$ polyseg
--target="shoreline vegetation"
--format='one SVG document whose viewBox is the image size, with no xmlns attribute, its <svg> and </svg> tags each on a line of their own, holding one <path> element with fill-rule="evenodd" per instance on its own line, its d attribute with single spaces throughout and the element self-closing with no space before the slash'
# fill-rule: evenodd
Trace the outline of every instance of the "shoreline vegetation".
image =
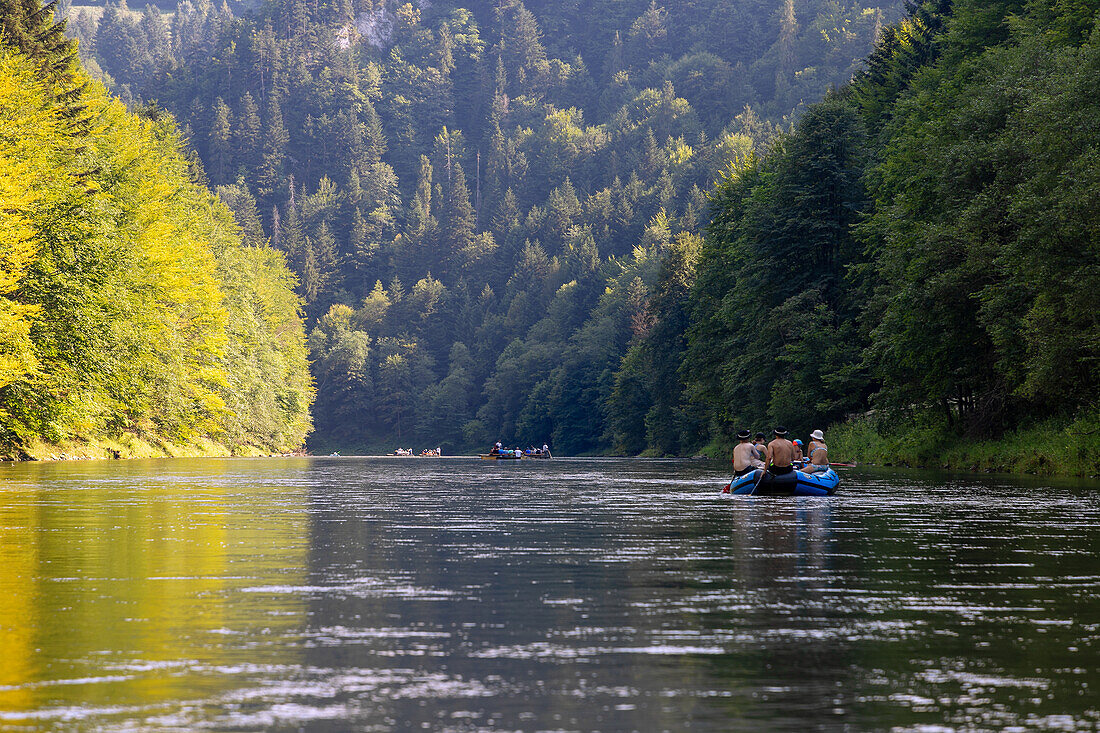
<svg viewBox="0 0 1100 733">
<path fill-rule="evenodd" d="M 33 441 L 15 451 L 0 451 L 0 461 L 30 462 L 76 460 L 101 460 L 167 458 L 275 457 L 296 454 L 276 453 L 256 445 L 230 446 L 206 437 L 199 437 L 187 441 L 175 442 L 156 436 L 128 433 L 110 438 L 100 437 L 87 440 L 75 437 L 61 442 Z"/>
<path fill-rule="evenodd" d="M 1095 477 L 1100 474 L 1100 417 L 1081 418 L 1070 421 L 1052 420 L 1011 431 L 998 438 L 974 439 L 960 435 L 942 419 L 925 413 L 903 425 L 886 423 L 874 415 L 859 416 L 831 427 L 827 432 L 830 451 L 844 461 L 852 461 L 862 465 L 971 472 L 1070 477 Z M 16 452 L 0 450 L 0 461 L 108 460 L 113 459 L 255 457 L 306 456 L 305 452 L 278 453 L 254 445 L 230 446 L 205 437 L 177 443 L 157 436 L 128 433 L 111 438 L 79 439 L 53 443 L 36 440 Z M 381 444 L 349 450 L 346 446 L 333 443 L 317 447 L 316 456 L 323 457 L 334 451 L 350 455 L 389 455 L 391 451 Z M 682 459 L 703 457 L 718 461 L 728 460 L 733 447 L 714 443 L 691 455 L 675 456 Z M 647 449 L 638 458 L 667 458 Z M 451 455 L 456 456 L 477 456 L 476 447 Z M 591 454 L 600 457 L 611 454 Z"/>
<path fill-rule="evenodd" d="M 874 416 L 858 417 L 833 427 L 828 433 L 830 453 L 860 463 L 888 466 L 1056 476 L 1094 477 L 1100 474 L 1100 415 L 1070 421 L 1053 419 L 1011 430 L 996 438 L 968 438 L 961 436 L 941 418 L 925 415 L 917 418 L 905 425 L 878 425 Z"/>
<path fill-rule="evenodd" d="M 200 164 L 189 155 L 186 138 L 171 116 L 153 106 L 131 112 L 78 64 L 75 47 L 47 10 L 32 2 L 0 11 L 0 313 L 0 457 L 205 455 L 245 452 L 280 452 L 298 449 L 312 425 L 309 410 L 314 395 L 296 282 L 282 255 L 260 237 L 246 235 L 223 200 L 210 190 Z"/>
<path fill-rule="evenodd" d="M 1071 477 L 1100 477 L 1100 421 L 1097 417 L 1072 420 L 1049 420 L 1030 426 L 1013 429 L 998 437 L 988 438 L 967 437 L 941 419 L 923 414 L 904 424 L 884 421 L 873 416 L 860 416 L 834 425 L 825 431 L 830 453 L 837 460 L 861 465 L 983 473 Z M 729 460 L 734 446 L 714 442 L 700 452 L 713 460 Z"/>
</svg>

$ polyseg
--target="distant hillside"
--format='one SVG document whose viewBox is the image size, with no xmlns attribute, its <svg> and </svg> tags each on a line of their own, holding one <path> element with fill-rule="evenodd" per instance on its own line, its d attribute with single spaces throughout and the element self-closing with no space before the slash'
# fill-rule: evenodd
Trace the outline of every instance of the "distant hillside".
<svg viewBox="0 0 1100 733">
<path fill-rule="evenodd" d="M 289 0 L 246 12 L 207 3 L 185 3 L 170 18 L 147 10 L 137 17 L 110 3 L 99 21 L 73 24 L 84 52 L 116 91 L 136 107 L 153 103 L 173 111 L 186 131 L 210 181 L 253 240 L 270 239 L 293 264 L 313 327 L 310 343 L 317 389 L 315 445 L 389 447 L 424 442 L 451 450 L 496 441 L 551 444 L 565 453 L 635 449 L 683 452 L 707 441 L 707 427 L 677 408 L 648 420 L 665 438 L 624 443 L 617 428 L 616 376 L 633 341 L 670 327 L 670 358 L 676 360 L 683 328 L 655 322 L 655 304 L 688 288 L 708 215 L 707 191 L 763 154 L 808 105 L 852 77 L 883 27 L 899 17 L 899 4 L 732 0 L 539 2 L 399 3 L 356 0 L 328 3 Z"/>
</svg>

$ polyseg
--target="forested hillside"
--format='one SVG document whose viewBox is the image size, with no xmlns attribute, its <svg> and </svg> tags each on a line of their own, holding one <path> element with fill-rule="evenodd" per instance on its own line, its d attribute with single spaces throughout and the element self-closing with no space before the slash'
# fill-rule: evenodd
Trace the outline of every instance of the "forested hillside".
<svg viewBox="0 0 1100 733">
<path fill-rule="evenodd" d="M 0 455 L 19 456 L 37 443 L 115 445 L 125 451 L 128 440 L 178 443 L 210 438 L 233 450 L 288 450 L 300 445 L 310 427 L 309 408 L 313 394 L 294 280 L 280 254 L 262 245 L 246 246 L 229 210 L 201 185 L 198 169 L 184 157 L 172 118 L 152 110 L 133 116 L 78 66 L 75 47 L 38 0 L 0 2 Z"/>
<path fill-rule="evenodd" d="M 313 329 L 309 340 L 317 386 L 315 445 L 380 448 L 421 441 L 455 449 L 493 441 L 551 442 L 561 452 L 654 450 L 677 454 L 706 442 L 706 425 L 681 408 L 677 371 L 687 313 L 683 307 L 707 219 L 707 190 L 760 154 L 806 105 L 850 78 L 885 23 L 898 17 L 892 6 L 818 1 L 757 2 L 731 0 L 443 3 L 289 1 L 248 8 L 184 3 L 171 15 L 116 6 L 72 11 L 83 53 L 115 90 L 137 107 L 153 103 L 169 109 L 182 121 L 210 179 L 251 237 L 269 237 L 297 271 Z M 638 395 L 616 378 L 625 358 L 651 376 Z M 654 317 L 656 307 L 673 309 L 680 320 Z M 639 409 L 646 424 L 640 437 L 631 432 Z M 668 348 L 646 349 L 637 344 L 666 338 Z"/>
<path fill-rule="evenodd" d="M 714 195 L 713 216 L 691 301 L 688 355 L 681 371 L 693 403 L 704 408 L 716 435 L 729 435 L 736 425 L 783 419 L 803 430 L 875 407 L 876 411 L 840 432 L 853 449 L 894 436 L 869 452 L 927 465 L 956 461 L 979 466 L 985 458 L 961 456 L 954 443 L 1000 437 L 1038 426 L 1025 441 L 1010 437 L 994 451 L 1020 451 L 1022 460 L 990 456 L 987 466 L 1093 473 L 1100 456 L 1100 319 L 1096 306 L 1100 280 L 1100 8 L 1098 0 L 936 0 L 914 9 L 904 23 L 888 30 L 853 83 L 809 110 L 768 156 L 719 186 Z"/>
<path fill-rule="evenodd" d="M 97 24 L 90 10 L 73 10 L 87 59 L 135 107 L 157 103 L 178 115 L 219 194 L 255 241 L 269 236 L 297 270 L 311 325 L 310 346 L 318 392 L 315 446 L 378 448 L 421 442 L 455 450 L 491 442 L 550 443 L 557 451 L 680 454 L 727 443 L 738 427 L 785 423 L 800 432 L 851 419 L 846 435 L 900 432 L 925 463 L 955 441 L 994 437 L 1036 424 L 1058 427 L 1050 450 L 1086 466 L 1100 408 L 1100 328 L 1093 294 L 1100 283 L 1098 0 L 934 0 L 901 8 L 807 1 L 553 2 L 319 4 L 295 0 L 248 8 L 185 3 L 171 16 L 108 4 Z"/>
</svg>

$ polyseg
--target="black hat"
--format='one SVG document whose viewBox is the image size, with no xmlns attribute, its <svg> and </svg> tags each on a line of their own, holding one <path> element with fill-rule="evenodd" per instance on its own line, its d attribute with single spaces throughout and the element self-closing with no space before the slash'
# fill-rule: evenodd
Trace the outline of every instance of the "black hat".
<svg viewBox="0 0 1100 733">
<path fill-rule="evenodd" d="M 766 437 L 765 433 L 761 432 L 757 432 L 754 437 L 756 440 L 763 439 Z"/>
<path fill-rule="evenodd" d="M 776 436 L 780 437 L 784 437 L 787 435 L 787 431 L 784 427 L 780 426 L 775 428 L 774 432 Z"/>
<path fill-rule="evenodd" d="M 743 429 L 737 433 L 736 437 L 740 440 L 746 440 L 750 438 L 751 434 L 748 429 Z"/>
</svg>

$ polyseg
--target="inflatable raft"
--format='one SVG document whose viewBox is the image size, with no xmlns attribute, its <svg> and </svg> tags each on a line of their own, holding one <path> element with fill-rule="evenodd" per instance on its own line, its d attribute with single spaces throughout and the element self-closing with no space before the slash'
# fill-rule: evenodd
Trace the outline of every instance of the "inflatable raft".
<svg viewBox="0 0 1100 733">
<path fill-rule="evenodd" d="M 795 471 L 777 476 L 769 473 L 761 479 L 760 475 L 763 471 L 759 469 L 734 479 L 722 492 L 743 495 L 786 496 L 825 496 L 834 494 L 839 484 L 839 476 L 831 467 L 828 471 L 811 474 Z"/>
</svg>

